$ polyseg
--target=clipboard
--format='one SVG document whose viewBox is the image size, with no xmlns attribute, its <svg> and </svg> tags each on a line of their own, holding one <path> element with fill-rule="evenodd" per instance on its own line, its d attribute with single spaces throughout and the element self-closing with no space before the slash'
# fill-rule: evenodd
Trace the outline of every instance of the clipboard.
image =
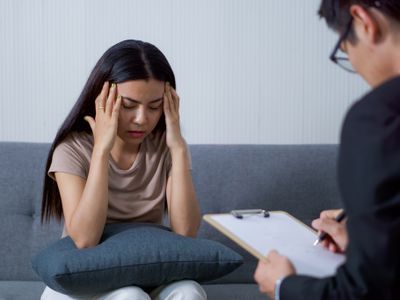
<svg viewBox="0 0 400 300">
<path fill-rule="evenodd" d="M 293 264 L 298 274 L 314 276 L 320 278 L 330 276 L 336 273 L 336 269 L 345 262 L 345 256 L 342 254 L 333 253 L 327 250 L 320 245 L 313 246 L 314 241 L 318 238 L 317 233 L 311 228 L 286 212 L 282 211 L 270 211 L 267 217 L 260 215 L 250 215 L 238 218 L 231 214 L 207 214 L 203 216 L 204 220 L 254 256 L 259 259 L 265 259 L 266 255 L 272 250 L 277 250 L 280 254 L 288 257 Z"/>
</svg>

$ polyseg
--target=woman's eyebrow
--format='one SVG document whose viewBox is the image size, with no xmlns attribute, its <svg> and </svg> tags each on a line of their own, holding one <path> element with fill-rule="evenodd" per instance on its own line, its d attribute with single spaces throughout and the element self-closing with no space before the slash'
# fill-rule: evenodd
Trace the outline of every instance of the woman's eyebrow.
<svg viewBox="0 0 400 300">
<path fill-rule="evenodd" d="M 129 97 L 123 96 L 120 97 L 123 99 L 125 99 L 132 102 L 136 103 L 141 104 L 141 101 L 133 99 Z M 159 98 L 158 98 L 149 102 L 149 103 L 153 103 L 163 100 L 163 98 L 161 97 Z"/>
</svg>

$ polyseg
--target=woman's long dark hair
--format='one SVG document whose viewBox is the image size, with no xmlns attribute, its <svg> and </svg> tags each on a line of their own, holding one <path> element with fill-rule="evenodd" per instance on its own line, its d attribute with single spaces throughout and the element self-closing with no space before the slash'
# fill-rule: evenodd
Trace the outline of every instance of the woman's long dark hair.
<svg viewBox="0 0 400 300">
<path fill-rule="evenodd" d="M 113 46 L 105 52 L 95 66 L 90 75 L 76 103 L 58 131 L 50 149 L 47 160 L 45 172 L 42 201 L 41 218 L 42 222 L 48 222 L 53 216 L 59 221 L 61 221 L 63 214 L 60 194 L 56 182 L 47 175 L 51 163 L 54 150 L 70 133 L 74 131 L 92 133 L 89 124 L 83 119 L 85 115 L 95 117 L 95 108 L 94 103 L 103 86 L 104 82 L 108 81 L 111 83 L 120 83 L 131 80 L 142 80 L 155 79 L 161 81 L 168 81 L 172 87 L 176 88 L 175 77 L 173 71 L 166 58 L 160 50 L 152 44 L 136 40 L 125 40 Z M 156 130 L 165 130 L 165 120 L 162 115 L 155 129 Z"/>
</svg>

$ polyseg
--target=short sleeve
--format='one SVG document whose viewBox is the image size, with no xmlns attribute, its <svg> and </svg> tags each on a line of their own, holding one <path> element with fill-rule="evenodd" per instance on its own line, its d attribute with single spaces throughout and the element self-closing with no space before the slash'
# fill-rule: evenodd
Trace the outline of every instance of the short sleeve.
<svg viewBox="0 0 400 300">
<path fill-rule="evenodd" d="M 79 176 L 86 179 L 88 174 L 89 165 L 84 156 L 77 145 L 74 145 L 70 140 L 66 140 L 58 145 L 53 153 L 52 162 L 48 171 L 48 176 L 55 180 L 54 172 L 60 172 L 67 173 Z"/>
</svg>

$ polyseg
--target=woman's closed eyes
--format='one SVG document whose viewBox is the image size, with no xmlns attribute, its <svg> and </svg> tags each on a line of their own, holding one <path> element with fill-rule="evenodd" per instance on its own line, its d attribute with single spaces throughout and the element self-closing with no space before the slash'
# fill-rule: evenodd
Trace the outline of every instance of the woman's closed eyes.
<svg viewBox="0 0 400 300">
<path fill-rule="evenodd" d="M 122 97 L 122 104 L 123 108 L 128 109 L 135 109 L 141 104 L 140 102 L 126 97 Z M 162 106 L 162 98 L 161 98 L 150 102 L 148 108 L 151 110 L 157 110 L 161 108 Z"/>
</svg>

